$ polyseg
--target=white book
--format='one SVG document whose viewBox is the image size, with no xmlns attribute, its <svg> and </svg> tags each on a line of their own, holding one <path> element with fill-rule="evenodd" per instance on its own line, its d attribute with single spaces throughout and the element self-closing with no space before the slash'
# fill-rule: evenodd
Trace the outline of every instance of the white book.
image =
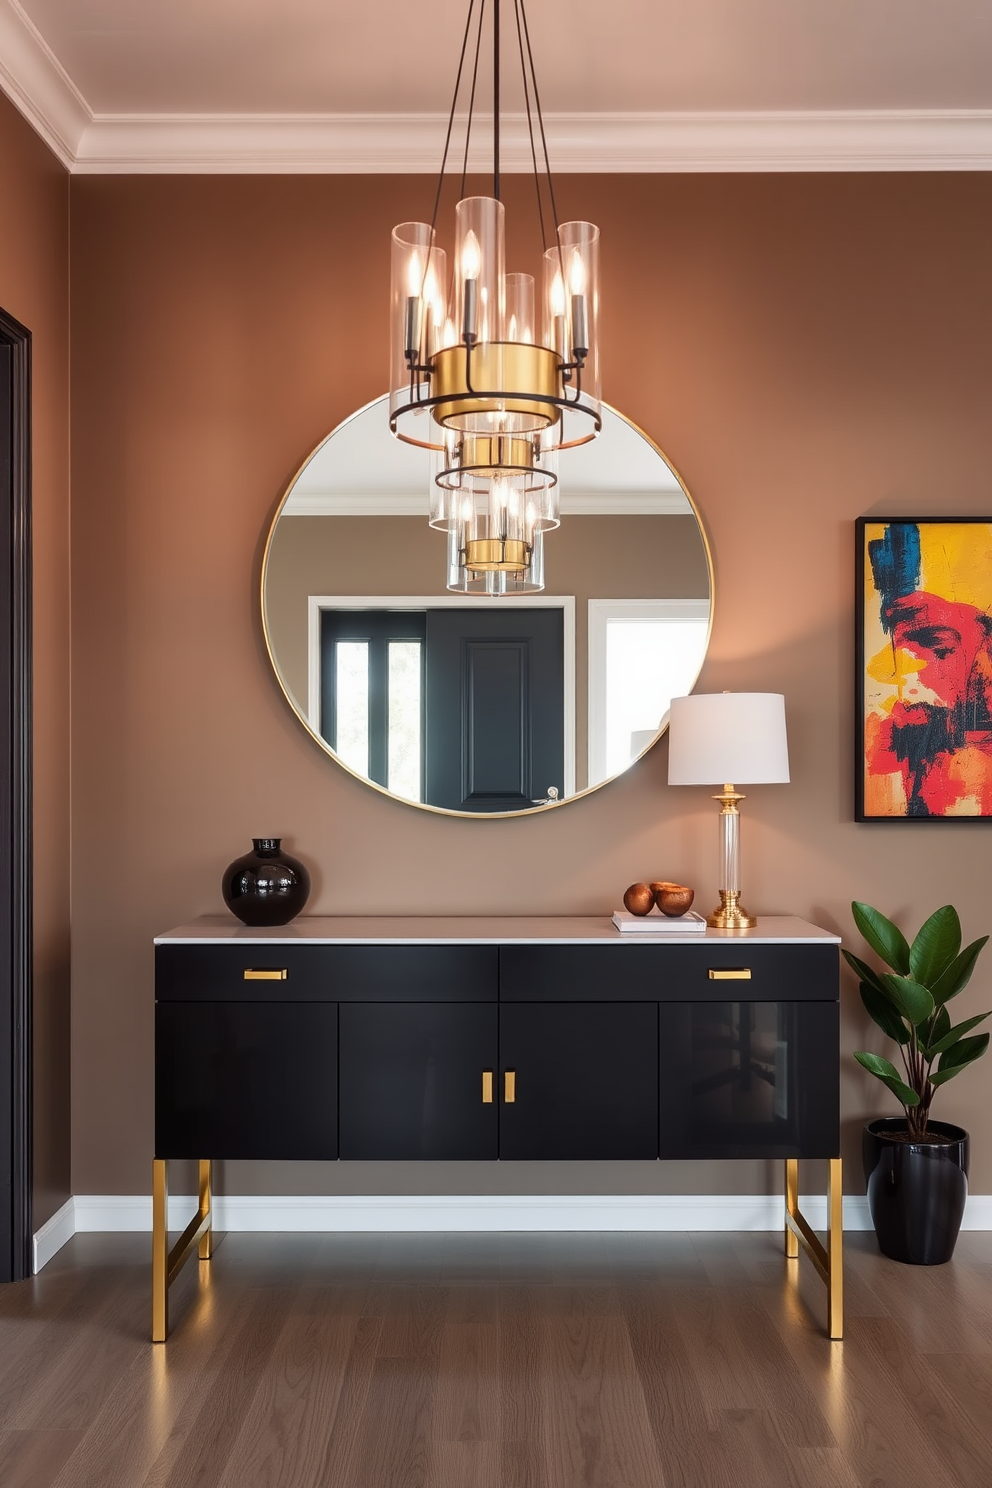
<svg viewBox="0 0 992 1488">
<path fill-rule="evenodd" d="M 674 917 L 665 916 L 655 907 L 647 916 L 636 916 L 625 910 L 616 910 L 613 915 L 613 922 L 621 933 L 662 934 L 696 934 L 706 932 L 706 920 L 701 914 L 691 910 L 680 916 Z"/>
</svg>

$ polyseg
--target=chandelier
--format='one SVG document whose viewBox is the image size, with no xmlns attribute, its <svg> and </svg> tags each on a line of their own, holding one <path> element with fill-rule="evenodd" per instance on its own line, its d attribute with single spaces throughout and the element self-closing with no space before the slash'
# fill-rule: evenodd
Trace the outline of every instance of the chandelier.
<svg viewBox="0 0 992 1488">
<path fill-rule="evenodd" d="M 544 588 L 544 534 L 559 525 L 557 451 L 591 441 L 601 428 L 598 340 L 598 228 L 586 222 L 559 223 L 524 2 L 513 0 L 518 52 L 543 254 L 539 275 L 504 272 L 504 206 L 500 198 L 500 0 L 488 0 L 492 16 L 493 196 L 464 196 L 487 0 L 470 0 L 431 222 L 402 222 L 392 232 L 390 429 L 400 439 L 433 451 L 429 524 L 447 533 L 447 588 L 455 592 L 495 595 L 535 592 Z M 438 210 L 474 25 L 474 53 L 450 277 L 447 252 L 436 241 Z"/>
</svg>

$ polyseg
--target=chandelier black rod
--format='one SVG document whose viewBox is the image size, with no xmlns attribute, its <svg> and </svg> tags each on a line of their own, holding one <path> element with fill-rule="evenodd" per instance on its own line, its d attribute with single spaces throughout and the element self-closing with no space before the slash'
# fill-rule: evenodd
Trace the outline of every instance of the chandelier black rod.
<svg viewBox="0 0 992 1488">
<path fill-rule="evenodd" d="M 447 127 L 441 165 L 431 221 L 432 235 L 436 228 L 446 164 L 448 156 L 466 52 L 470 33 L 475 0 L 470 0 L 452 100 Z"/>
<path fill-rule="evenodd" d="M 524 0 L 519 0 L 526 50 L 534 95 L 535 108 L 537 116 L 553 220 L 561 270 L 564 278 L 559 227 L 559 220 L 555 198 L 553 180 L 536 75 L 534 64 Z"/>
<path fill-rule="evenodd" d="M 523 39 L 521 30 L 520 11 L 521 0 L 514 0 L 516 29 L 529 142 L 537 201 L 537 205 L 542 247 L 542 252 L 547 250 L 547 239 L 540 179 L 534 134 L 529 86 L 524 55 Z"/>
<path fill-rule="evenodd" d="M 494 5 L 493 34 L 493 110 L 494 168 L 493 166 L 494 198 L 500 200 L 500 0 L 493 0 Z"/>
<path fill-rule="evenodd" d="M 469 103 L 459 195 L 459 199 L 464 198 L 465 192 L 471 133 L 474 119 L 474 110 L 485 12 L 486 0 L 481 0 L 470 96 Z"/>
</svg>

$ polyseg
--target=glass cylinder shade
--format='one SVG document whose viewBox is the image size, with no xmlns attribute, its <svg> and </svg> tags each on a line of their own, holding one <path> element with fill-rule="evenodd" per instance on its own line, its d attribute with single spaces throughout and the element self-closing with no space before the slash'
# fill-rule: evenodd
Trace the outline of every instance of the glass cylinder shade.
<svg viewBox="0 0 992 1488">
<path fill-rule="evenodd" d="M 535 287 L 533 275 L 514 273 L 505 275 L 504 317 L 504 340 L 532 345 L 537 342 L 535 311 Z"/>
<path fill-rule="evenodd" d="M 504 207 L 500 201 L 489 197 L 469 197 L 456 205 L 456 223 L 454 328 L 457 337 L 474 345 L 501 339 L 502 326 L 504 266 Z"/>
<path fill-rule="evenodd" d="M 506 596 L 539 592 L 545 588 L 544 567 L 543 531 L 535 531 L 525 566 L 511 569 L 506 567 L 474 567 L 468 527 L 455 526 L 448 530 L 448 575 L 446 588 L 451 592 L 489 596 Z"/>
<path fill-rule="evenodd" d="M 430 501 L 430 524 L 436 528 L 447 529 L 465 519 L 466 503 L 488 502 L 493 482 L 501 481 L 520 493 L 522 511 L 528 523 L 528 530 L 546 530 L 559 525 L 559 503 L 557 454 L 546 432 L 523 436 L 510 434 L 464 434 L 455 430 L 446 430 L 444 448 L 435 454 Z"/>
<path fill-rule="evenodd" d="M 434 245 L 434 232 L 428 223 L 407 222 L 393 228 L 391 244 L 390 358 L 390 422 L 397 436 L 409 442 L 435 448 L 440 440 L 427 412 L 416 405 L 430 393 L 425 367 L 442 340 L 446 310 L 447 263 L 445 251 Z"/>
<path fill-rule="evenodd" d="M 565 367 L 563 395 L 566 403 L 561 434 L 562 448 L 584 443 L 595 436 L 599 429 L 601 393 L 598 335 L 599 294 L 599 229 L 591 223 L 577 221 L 560 224 L 557 244 L 544 253 L 544 302 L 543 343 L 554 350 Z"/>
</svg>

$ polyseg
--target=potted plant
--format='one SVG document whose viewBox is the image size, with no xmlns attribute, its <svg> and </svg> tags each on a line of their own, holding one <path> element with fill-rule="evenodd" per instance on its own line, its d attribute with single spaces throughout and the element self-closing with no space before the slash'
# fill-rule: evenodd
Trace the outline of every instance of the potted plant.
<svg viewBox="0 0 992 1488">
<path fill-rule="evenodd" d="M 963 1215 L 967 1191 L 969 1136 L 963 1128 L 929 1119 L 934 1092 L 986 1052 L 990 1034 L 973 1035 L 971 1031 L 991 1014 L 979 1014 L 952 1025 L 946 1004 L 966 987 L 988 935 L 961 949 L 961 927 L 957 911 L 949 904 L 935 911 L 924 923 L 910 945 L 897 926 L 870 905 L 855 901 L 851 908 L 859 932 L 887 969 L 880 972 L 845 948 L 844 957 L 859 977 L 862 1002 L 874 1022 L 898 1045 L 903 1070 L 878 1054 L 856 1051 L 854 1058 L 891 1090 L 903 1107 L 904 1116 L 869 1121 L 863 1133 L 863 1156 L 870 1209 L 881 1251 L 894 1259 L 915 1264 L 939 1264 L 951 1258 Z"/>
</svg>

